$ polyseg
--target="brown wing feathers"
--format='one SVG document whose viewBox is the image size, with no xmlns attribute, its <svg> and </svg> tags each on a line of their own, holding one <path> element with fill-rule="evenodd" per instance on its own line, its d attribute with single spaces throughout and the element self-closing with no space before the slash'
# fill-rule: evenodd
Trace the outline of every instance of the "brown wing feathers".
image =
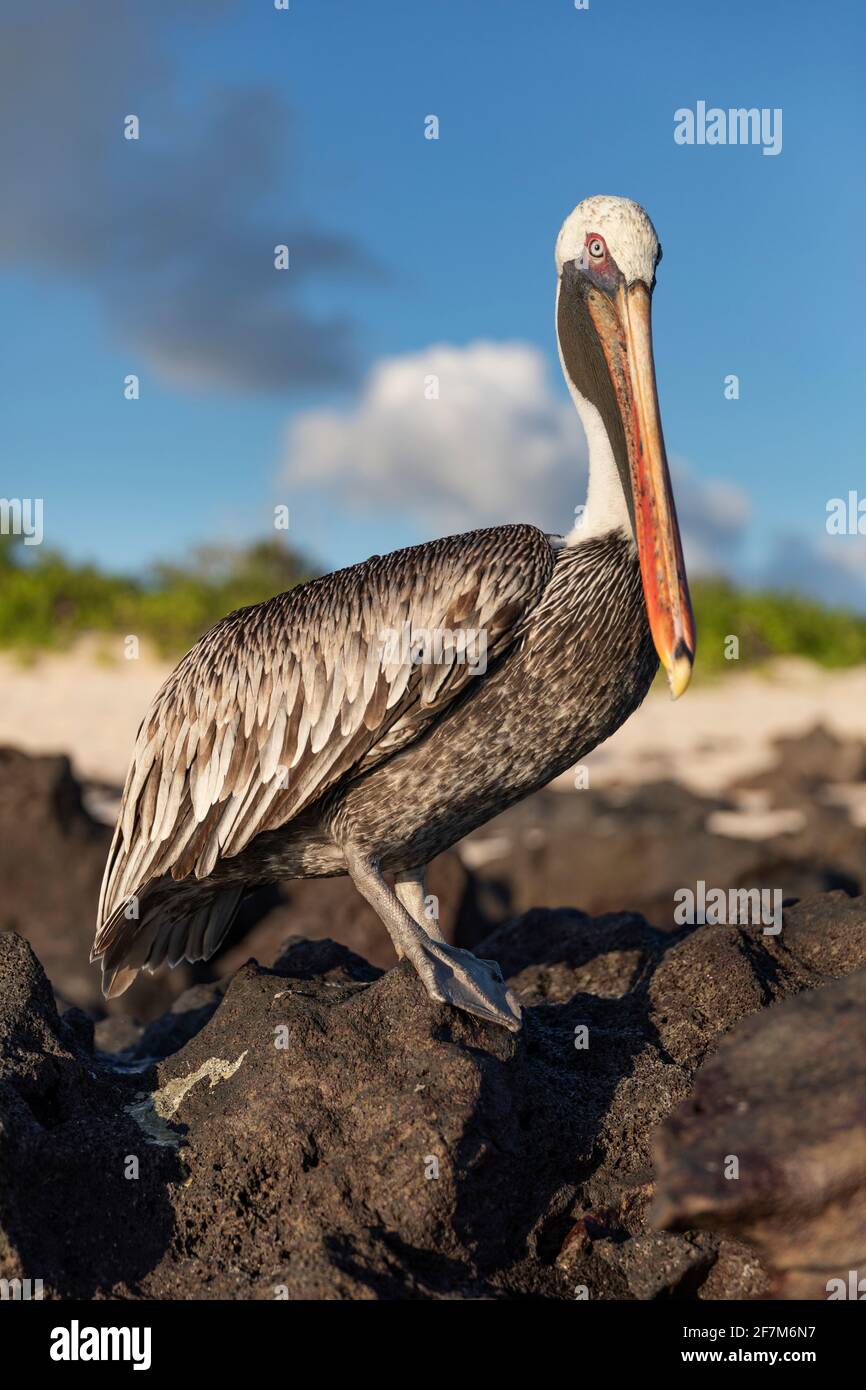
<svg viewBox="0 0 866 1390">
<path fill-rule="evenodd" d="M 475 677 L 447 643 L 438 664 L 414 665 L 397 643 L 383 649 L 384 634 L 401 634 L 405 623 L 414 631 L 471 628 L 486 632 L 488 663 L 517 637 L 522 619 L 537 604 L 552 569 L 553 555 L 546 537 L 531 526 L 507 526 L 450 538 L 369 560 L 228 616 L 200 639 L 160 689 L 139 731 L 101 891 L 94 957 L 112 948 L 126 903 L 160 878 L 206 880 L 219 859 L 237 856 L 257 834 L 284 824 L 354 769 L 367 768 L 417 736 Z M 213 942 L 214 934 L 200 908 L 185 937 L 187 957 Z M 175 957 L 185 941 L 172 912 L 165 920 L 161 947 Z"/>
</svg>

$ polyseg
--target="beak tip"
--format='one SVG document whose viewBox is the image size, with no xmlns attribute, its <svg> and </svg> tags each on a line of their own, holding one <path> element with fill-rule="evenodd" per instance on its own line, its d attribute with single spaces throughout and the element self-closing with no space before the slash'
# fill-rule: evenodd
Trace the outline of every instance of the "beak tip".
<svg viewBox="0 0 866 1390">
<path fill-rule="evenodd" d="M 682 650 L 665 667 L 673 701 L 677 699 L 686 691 L 691 679 L 693 666 L 693 657 Z"/>
</svg>

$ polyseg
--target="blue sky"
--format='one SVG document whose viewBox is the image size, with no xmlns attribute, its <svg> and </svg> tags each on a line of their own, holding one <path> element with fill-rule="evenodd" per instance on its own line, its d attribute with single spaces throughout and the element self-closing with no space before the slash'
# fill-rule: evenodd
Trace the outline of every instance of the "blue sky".
<svg viewBox="0 0 866 1390">
<path fill-rule="evenodd" d="M 492 518 L 559 523 L 552 510 L 582 499 L 580 432 L 570 479 L 567 402 L 553 343 L 553 245 L 562 218 L 588 193 L 626 193 L 646 206 L 665 246 L 654 311 L 659 389 L 668 450 L 687 480 L 684 527 L 697 564 L 866 605 L 866 557 L 862 538 L 827 540 L 826 500 L 866 486 L 863 445 L 864 9 L 846 4 L 594 0 L 581 12 L 568 0 L 444 0 L 426 5 L 397 0 L 292 0 L 288 13 L 263 0 L 236 2 L 87 0 L 76 8 L 52 0 L 25 19 L 19 3 L 4 3 L 0 90 L 0 280 L 5 326 L 0 444 L 6 495 L 44 498 L 47 543 L 128 571 L 206 541 L 230 542 L 268 533 L 275 502 L 290 504 L 293 540 L 327 566 Z M 369 376 L 385 361 L 418 372 L 436 345 L 452 346 L 451 368 L 471 395 L 467 424 L 455 408 L 437 451 L 419 414 L 385 411 Z M 707 105 L 782 108 L 783 152 L 768 158 L 756 147 L 680 147 L 673 140 L 675 109 Z M 498 350 L 519 344 L 504 414 L 508 446 L 489 458 Z M 554 432 L 541 483 L 521 477 L 521 460 Z M 293 255 L 288 284 L 271 269 L 272 246 L 286 240 Z M 122 140 L 122 118 L 132 111 L 142 120 L 139 142 Z M 123 400 L 123 377 L 140 374 L 141 400 Z M 725 374 L 740 376 L 740 400 L 724 399 Z M 439 117 L 439 141 L 424 140 L 424 117 Z M 487 502 L 470 489 L 476 453 Z M 479 368 L 477 342 L 494 348 Z"/>
</svg>

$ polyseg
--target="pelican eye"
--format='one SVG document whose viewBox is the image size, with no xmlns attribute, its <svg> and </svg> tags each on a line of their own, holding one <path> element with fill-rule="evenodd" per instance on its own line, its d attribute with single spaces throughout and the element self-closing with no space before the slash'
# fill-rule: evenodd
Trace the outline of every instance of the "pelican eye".
<svg viewBox="0 0 866 1390">
<path fill-rule="evenodd" d="M 594 259 L 603 259 L 606 249 L 605 244 L 601 238 L 597 237 L 593 237 L 587 243 L 589 254 Z"/>
</svg>

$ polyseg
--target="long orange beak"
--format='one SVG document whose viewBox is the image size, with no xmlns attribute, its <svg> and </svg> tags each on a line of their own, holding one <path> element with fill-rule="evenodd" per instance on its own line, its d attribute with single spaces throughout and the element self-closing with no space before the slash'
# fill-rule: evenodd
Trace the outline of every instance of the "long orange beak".
<svg viewBox="0 0 866 1390">
<path fill-rule="evenodd" d="M 626 289 L 621 285 L 613 299 L 597 290 L 590 291 L 587 304 L 601 341 L 623 425 L 629 459 L 639 560 L 649 623 L 658 656 L 667 673 L 673 699 L 682 694 L 689 684 L 695 655 L 695 628 L 660 420 L 652 347 L 650 290 L 639 280 Z"/>
</svg>

